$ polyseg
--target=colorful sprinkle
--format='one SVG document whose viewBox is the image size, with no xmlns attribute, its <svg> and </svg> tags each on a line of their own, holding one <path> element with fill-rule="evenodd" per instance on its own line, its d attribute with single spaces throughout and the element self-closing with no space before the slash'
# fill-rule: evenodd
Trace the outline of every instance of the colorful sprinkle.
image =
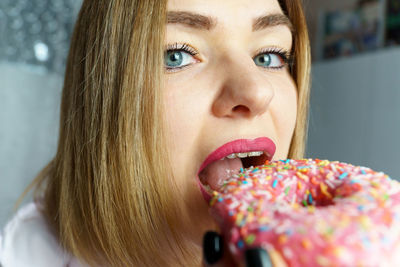
<svg viewBox="0 0 400 267">
<path fill-rule="evenodd" d="M 291 187 L 287 187 L 285 190 L 285 195 L 288 195 L 290 188 Z"/>
<path fill-rule="evenodd" d="M 238 248 L 241 249 L 244 247 L 244 242 L 241 240 L 240 239 L 237 243 Z"/>
<path fill-rule="evenodd" d="M 300 191 L 302 189 L 302 185 L 300 181 L 298 181 L 297 186 Z"/>
<path fill-rule="evenodd" d="M 225 181 L 220 193 L 213 193 L 210 203 L 212 214 L 218 215 L 219 226 L 225 236 L 229 236 L 229 247 L 232 253 L 241 255 L 246 245 L 253 247 L 259 246 L 265 242 L 275 246 L 285 258 L 289 265 L 314 266 L 348 266 L 348 262 L 361 265 L 379 265 L 379 262 L 370 262 L 371 248 L 379 248 L 383 243 L 388 249 L 395 243 L 391 238 L 393 230 L 399 231 L 400 216 L 399 199 L 393 195 L 400 192 L 400 184 L 392 180 L 382 173 L 344 163 L 315 159 L 267 161 L 265 165 L 240 170 L 239 174 L 234 175 Z"/>
<path fill-rule="evenodd" d="M 298 166 L 297 169 L 306 169 L 310 168 L 310 166 Z"/>
<path fill-rule="evenodd" d="M 256 237 L 254 234 L 251 234 L 247 236 L 245 240 L 246 244 L 249 245 L 250 245 L 255 241 Z"/>
<path fill-rule="evenodd" d="M 311 193 L 309 193 L 308 196 L 308 202 L 311 206 L 313 203 L 313 199 Z"/>
<path fill-rule="evenodd" d="M 347 174 L 349 173 L 345 172 L 339 176 L 339 179 L 343 179 L 347 177 L 349 175 Z"/>
<path fill-rule="evenodd" d="M 332 198 L 332 195 L 328 192 L 327 187 L 327 185 L 322 183 L 320 183 L 320 188 L 322 193 L 330 199 Z"/>
<path fill-rule="evenodd" d="M 281 245 L 282 244 L 286 243 L 288 239 L 287 235 L 283 234 L 278 237 L 278 241 Z"/>
<path fill-rule="evenodd" d="M 312 247 L 312 243 L 307 239 L 303 239 L 301 242 L 302 245 L 305 249 L 310 250 Z"/>
</svg>

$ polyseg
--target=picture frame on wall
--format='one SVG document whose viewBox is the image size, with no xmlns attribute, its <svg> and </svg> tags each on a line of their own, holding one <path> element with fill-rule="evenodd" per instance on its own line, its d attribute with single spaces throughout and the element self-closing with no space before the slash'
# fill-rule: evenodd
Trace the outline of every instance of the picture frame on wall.
<svg viewBox="0 0 400 267">
<path fill-rule="evenodd" d="M 330 59 L 340 57 L 353 55 L 367 51 L 376 50 L 384 45 L 385 27 L 385 1 L 381 0 L 359 0 L 355 6 L 344 9 L 322 12 L 319 19 L 321 28 L 317 43 L 317 59 Z"/>
<path fill-rule="evenodd" d="M 391 46 L 400 45 L 400 0 L 386 0 L 386 19 L 385 40 L 385 45 L 387 46 Z"/>
</svg>

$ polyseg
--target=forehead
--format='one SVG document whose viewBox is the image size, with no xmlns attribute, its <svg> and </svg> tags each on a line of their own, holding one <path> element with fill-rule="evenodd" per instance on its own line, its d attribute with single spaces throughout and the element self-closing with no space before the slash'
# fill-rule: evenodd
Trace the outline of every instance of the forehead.
<svg viewBox="0 0 400 267">
<path fill-rule="evenodd" d="M 216 17 L 223 21 L 224 19 L 229 20 L 229 19 L 237 21 L 238 18 L 245 19 L 252 19 L 259 16 L 270 13 L 283 14 L 283 12 L 277 0 L 168 0 L 168 11 L 193 11 L 198 13 Z"/>
</svg>

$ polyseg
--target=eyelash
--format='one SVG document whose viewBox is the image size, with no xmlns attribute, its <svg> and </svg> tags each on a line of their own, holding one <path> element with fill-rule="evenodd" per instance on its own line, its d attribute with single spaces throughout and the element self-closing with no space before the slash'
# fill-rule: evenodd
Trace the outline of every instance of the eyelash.
<svg viewBox="0 0 400 267">
<path fill-rule="evenodd" d="M 256 53 L 255 57 L 259 56 L 259 55 L 268 53 L 277 55 L 281 58 L 282 58 L 284 64 L 280 67 L 270 67 L 270 69 L 273 69 L 278 70 L 283 68 L 286 66 L 291 66 L 293 63 L 293 58 L 292 54 L 288 51 L 282 48 L 275 47 L 271 47 L 269 48 L 265 48 L 260 50 Z M 186 43 L 181 44 L 179 43 L 173 43 L 175 44 L 170 44 L 166 46 L 166 50 L 164 51 L 181 51 L 189 53 L 191 56 L 195 56 L 199 54 L 193 47 Z M 182 69 L 189 66 L 183 66 L 181 67 L 171 68 L 167 68 L 167 71 L 173 71 Z"/>
<path fill-rule="evenodd" d="M 190 45 L 186 43 L 180 44 L 182 43 L 175 43 L 173 44 L 169 44 L 165 47 L 165 51 L 167 52 L 172 51 L 181 51 L 189 53 L 190 55 L 194 57 L 199 54 L 196 49 L 195 49 Z M 188 64 L 187 66 L 186 66 L 171 68 L 166 67 L 166 71 L 169 72 L 176 72 L 189 66 Z"/>
<path fill-rule="evenodd" d="M 166 47 L 166 51 L 183 51 L 188 53 L 193 56 L 199 55 L 198 54 L 198 53 L 193 47 L 186 43 L 181 44 L 177 43 L 173 43 L 175 44 L 171 44 Z"/>
<path fill-rule="evenodd" d="M 270 54 L 274 54 L 282 58 L 283 64 L 281 67 L 270 67 L 270 69 L 273 69 L 278 70 L 283 68 L 286 66 L 287 66 L 291 67 L 293 63 L 293 57 L 291 53 L 287 50 L 282 48 L 274 47 L 268 47 L 270 48 L 265 48 L 260 50 L 257 52 L 255 57 L 259 56 L 259 55 L 268 53 Z"/>
</svg>

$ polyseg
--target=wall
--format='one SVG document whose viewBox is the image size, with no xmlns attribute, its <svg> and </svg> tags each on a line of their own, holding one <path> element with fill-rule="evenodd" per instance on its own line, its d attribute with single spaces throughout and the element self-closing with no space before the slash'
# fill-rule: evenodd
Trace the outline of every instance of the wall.
<svg viewBox="0 0 400 267">
<path fill-rule="evenodd" d="M 44 73 L 40 71 L 35 72 L 25 66 L 19 64 L 3 63 L 0 66 L 1 87 L 0 94 L 0 152 L 0 203 L 0 228 L 12 214 L 15 202 L 30 182 L 55 154 L 58 135 L 59 105 L 63 80 L 60 75 Z"/>
<path fill-rule="evenodd" d="M 400 178 L 400 166 L 397 162 L 400 157 L 400 142 L 396 140 L 400 134 L 400 110 L 397 105 L 400 101 L 400 78 L 398 74 L 400 67 L 400 49 L 386 49 L 378 51 L 357 55 L 350 58 L 343 58 L 326 61 L 314 62 L 312 76 L 311 106 L 308 151 L 307 156 L 312 157 L 327 158 L 331 160 L 338 160 L 370 167 L 379 171 L 383 171 L 395 178 Z M 321 12 L 353 7 L 359 0 L 305 0 L 305 7 L 311 42 L 315 56 L 316 37 L 318 36 L 318 22 Z"/>
<path fill-rule="evenodd" d="M 399 140 L 400 132 L 400 77 L 399 73 L 400 67 L 400 48 L 377 51 L 373 53 L 368 53 L 348 58 L 343 58 L 326 62 L 319 62 L 313 65 L 313 82 L 311 98 L 311 105 L 308 152 L 308 156 L 343 161 L 372 168 L 378 171 L 383 171 L 396 179 L 400 178 L 400 144 Z"/>
<path fill-rule="evenodd" d="M 26 187 L 55 154 L 58 136 L 59 106 L 66 58 L 69 46 L 69 41 L 75 19 L 81 4 L 81 0 L 31 0 L 27 1 L 5 0 L 0 0 L 0 185 L 0 231 L 8 219 L 13 215 L 13 207 L 17 199 Z"/>
</svg>

